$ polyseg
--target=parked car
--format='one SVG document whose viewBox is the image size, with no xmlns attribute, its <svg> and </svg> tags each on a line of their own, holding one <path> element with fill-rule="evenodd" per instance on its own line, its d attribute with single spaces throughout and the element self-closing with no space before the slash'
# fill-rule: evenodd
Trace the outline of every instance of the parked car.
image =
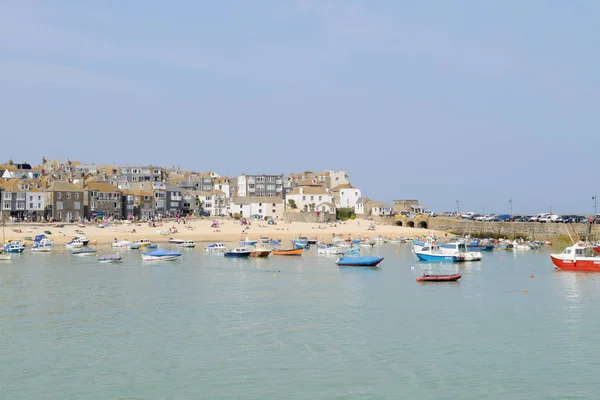
<svg viewBox="0 0 600 400">
<path fill-rule="evenodd" d="M 502 214 L 498 216 L 498 220 L 500 221 L 507 222 L 511 220 L 513 218 L 508 214 Z"/>
</svg>

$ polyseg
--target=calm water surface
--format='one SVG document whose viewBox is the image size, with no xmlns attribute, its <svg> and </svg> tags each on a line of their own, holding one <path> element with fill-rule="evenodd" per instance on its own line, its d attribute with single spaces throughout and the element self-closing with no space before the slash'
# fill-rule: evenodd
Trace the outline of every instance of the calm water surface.
<svg viewBox="0 0 600 400">
<path fill-rule="evenodd" d="M 139 252 L 126 253 L 123 265 L 100 265 L 92 258 L 73 257 L 65 250 L 49 254 L 18 254 L 12 264 L 0 264 L 0 359 L 2 364 L 0 398 L 5 399 L 508 399 L 600 399 L 600 275 L 554 271 L 547 251 L 489 253 L 480 264 L 442 265 L 416 263 L 407 245 L 380 245 L 369 253 L 386 256 L 379 269 L 337 268 L 333 256 L 319 256 L 311 249 L 303 257 L 236 260 L 205 253 L 202 246 L 184 252 L 183 260 L 158 264 L 141 263 Z M 423 271 L 464 274 L 459 284 L 417 284 L 414 279 Z"/>
</svg>

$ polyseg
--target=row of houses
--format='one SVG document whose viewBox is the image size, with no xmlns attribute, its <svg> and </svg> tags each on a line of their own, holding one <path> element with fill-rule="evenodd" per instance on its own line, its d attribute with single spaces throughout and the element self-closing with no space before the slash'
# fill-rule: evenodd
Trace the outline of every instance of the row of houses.
<svg viewBox="0 0 600 400">
<path fill-rule="evenodd" d="M 10 161 L 0 166 L 0 187 L 1 211 L 3 215 L 17 218 L 38 219 L 42 218 L 66 221 L 99 218 L 132 219 L 148 220 L 155 217 L 196 214 L 211 216 L 229 216 L 238 214 L 244 218 L 255 215 L 281 218 L 284 212 L 314 212 L 335 213 L 338 208 L 352 208 L 357 215 L 390 215 L 393 211 L 391 206 L 363 197 L 361 191 L 350 183 L 348 175 L 342 170 L 328 170 L 316 173 L 308 171 L 298 174 L 249 175 L 243 174 L 234 178 L 225 177 L 211 171 L 202 173 L 182 170 L 176 167 L 169 168 L 149 166 L 86 165 L 75 161 L 43 160 L 41 166 L 33 167 L 27 163 L 17 164 Z"/>
</svg>

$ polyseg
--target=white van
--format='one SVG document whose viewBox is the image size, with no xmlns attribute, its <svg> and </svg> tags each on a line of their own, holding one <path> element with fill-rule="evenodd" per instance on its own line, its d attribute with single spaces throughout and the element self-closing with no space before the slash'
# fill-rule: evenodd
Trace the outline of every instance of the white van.
<svg viewBox="0 0 600 400">
<path fill-rule="evenodd" d="M 559 215 L 553 214 L 548 214 L 543 217 L 539 219 L 539 222 L 543 222 L 541 223 L 548 222 L 556 222 L 556 221 L 559 217 Z"/>
<path fill-rule="evenodd" d="M 528 220 L 531 222 L 539 222 L 544 218 L 549 215 L 552 215 L 548 213 L 541 213 L 543 214 L 538 214 L 533 216 Z"/>
</svg>

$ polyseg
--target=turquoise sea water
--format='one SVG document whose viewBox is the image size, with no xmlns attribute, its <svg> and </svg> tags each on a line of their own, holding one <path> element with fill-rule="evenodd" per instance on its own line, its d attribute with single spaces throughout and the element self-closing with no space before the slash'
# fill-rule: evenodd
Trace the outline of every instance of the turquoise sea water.
<svg viewBox="0 0 600 400">
<path fill-rule="evenodd" d="M 66 250 L 48 254 L 25 254 L 16 256 L 12 264 L 0 264 L 0 399 L 466 399 L 600 399 L 598 376 L 600 372 L 600 275 L 555 271 L 546 251 L 489 253 L 478 263 L 458 265 L 418 264 L 407 245 L 381 245 L 366 253 L 386 256 L 379 269 L 337 268 L 334 256 L 319 256 L 313 248 L 302 257 L 237 260 L 203 252 L 203 246 L 185 251 L 181 262 L 142 263 L 138 252 L 126 252 L 123 265 L 100 265 L 92 258 L 72 257 Z M 419 284 L 414 279 L 423 271 L 464 274 L 459 283 Z"/>
</svg>

